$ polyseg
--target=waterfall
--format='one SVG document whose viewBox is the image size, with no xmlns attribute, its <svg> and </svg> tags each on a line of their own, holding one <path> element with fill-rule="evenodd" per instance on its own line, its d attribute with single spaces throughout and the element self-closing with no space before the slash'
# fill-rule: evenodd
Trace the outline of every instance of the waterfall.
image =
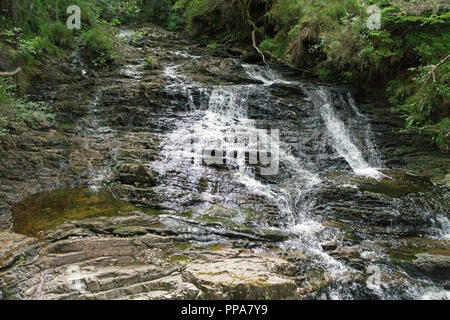
<svg viewBox="0 0 450 320">
<path fill-rule="evenodd" d="M 355 173 L 355 174 L 376 179 L 381 179 L 384 175 L 376 168 L 367 162 L 363 154 L 364 151 L 377 167 L 381 167 L 381 161 L 379 155 L 373 142 L 373 134 L 367 118 L 358 109 L 350 93 L 348 93 L 348 101 L 345 102 L 353 112 L 349 117 L 350 122 L 355 121 L 360 121 L 359 125 L 364 125 L 366 129 L 365 136 L 363 140 L 365 151 L 361 150 L 355 143 L 346 125 L 339 117 L 332 101 L 330 89 L 324 86 L 312 89 L 306 89 L 298 82 L 288 81 L 281 79 L 279 75 L 271 69 L 257 66 L 244 64 L 243 66 L 249 76 L 254 79 L 262 81 L 267 87 L 276 83 L 297 85 L 303 88 L 312 101 L 315 107 L 319 109 L 325 124 L 325 128 L 333 142 L 333 146 L 337 153 L 345 159 Z"/>
<path fill-rule="evenodd" d="M 204 176 L 210 176 L 212 180 L 217 178 L 209 167 L 190 158 L 201 158 L 205 150 L 214 149 L 218 146 L 225 146 L 239 134 L 247 134 L 261 130 L 255 120 L 249 119 L 248 110 L 253 96 L 258 95 L 264 97 L 261 102 L 267 101 L 267 92 L 265 86 L 257 85 L 235 85 L 231 86 L 215 86 L 209 90 L 205 105 L 195 106 L 191 114 L 191 119 L 180 121 L 176 129 L 164 137 L 161 143 L 163 147 L 159 160 L 148 165 L 166 176 L 176 171 L 179 176 L 181 168 L 188 167 L 188 179 L 198 181 Z M 304 163 L 292 154 L 288 145 L 280 140 L 279 147 L 279 159 L 282 170 L 289 178 L 285 179 L 283 184 L 271 184 L 260 181 L 257 174 L 258 170 L 238 160 L 238 168 L 228 167 L 231 172 L 229 193 L 222 200 L 222 204 L 232 198 L 236 188 L 232 185 L 237 184 L 245 186 L 246 193 L 263 197 L 272 203 L 278 210 L 282 230 L 292 233 L 295 237 L 283 244 L 283 247 L 308 252 L 324 264 L 333 270 L 333 274 L 343 276 L 352 271 L 325 253 L 321 247 L 322 238 L 316 235 L 325 228 L 316 218 L 312 210 L 314 203 L 314 197 L 307 196 L 316 191 L 322 181 L 316 172 L 310 170 L 311 164 Z M 165 69 L 166 76 L 176 80 L 176 85 L 179 90 L 185 92 L 185 87 L 179 81 L 190 81 L 176 73 L 177 67 L 171 66 Z M 232 150 L 241 155 L 251 151 L 248 144 L 243 144 L 240 149 L 236 148 Z M 205 191 L 201 196 L 203 200 L 210 201 L 218 196 Z M 233 154 L 224 152 L 223 157 L 227 164 L 233 163 Z M 267 74 L 276 78 L 276 74 L 268 71 Z M 162 186 L 161 191 L 166 191 L 168 187 Z M 185 196 L 180 192 L 179 197 Z M 266 79 L 261 75 L 260 79 Z M 190 146 L 191 141 L 195 144 Z"/>
<path fill-rule="evenodd" d="M 380 171 L 369 164 L 365 159 L 363 152 L 377 160 L 377 164 L 381 163 L 375 152 L 374 145 L 370 138 L 371 133 L 370 128 L 366 125 L 367 131 L 366 132 L 367 136 L 362 141 L 363 145 L 366 149 L 359 149 L 355 142 L 355 138 L 351 137 L 349 129 L 339 117 L 333 103 L 329 89 L 321 85 L 320 87 L 312 91 L 307 91 L 313 102 L 314 106 L 318 108 L 323 119 L 329 136 L 333 142 L 333 146 L 338 154 L 345 159 L 355 173 L 355 174 L 376 179 L 380 179 L 384 176 Z M 354 113 L 350 115 L 350 120 L 354 120 L 357 116 L 364 121 L 368 120 L 359 112 L 352 99 L 352 103 L 348 103 L 351 107 Z"/>
<path fill-rule="evenodd" d="M 202 231 L 195 219 L 210 215 L 212 208 L 218 204 L 226 211 L 238 212 L 235 216 L 226 217 L 228 222 L 241 223 L 246 220 L 242 212 L 243 203 L 254 207 L 256 212 L 272 208 L 277 224 L 273 225 L 257 217 L 250 222 L 255 230 L 269 230 L 290 234 L 287 239 L 277 244 L 283 250 L 301 252 L 312 258 L 319 268 L 326 270 L 337 284 L 349 282 L 359 272 L 324 249 L 321 244 L 340 240 L 339 231 L 326 225 L 322 216 L 317 213 L 317 200 L 324 188 L 328 187 L 329 180 L 318 163 L 324 159 L 325 165 L 338 163 L 337 167 L 332 166 L 331 174 L 341 174 L 346 177 L 363 176 L 365 181 L 375 182 L 385 176 L 379 169 L 382 165 L 368 118 L 358 108 L 349 92 L 325 86 L 307 86 L 299 81 L 284 80 L 277 72 L 267 67 L 242 65 L 250 79 L 259 80 L 259 84 L 200 86 L 179 71 L 181 65 L 168 65 L 163 73 L 170 81 L 164 90 L 174 96 L 173 107 L 179 110 L 171 123 L 172 129 L 160 136 L 161 149 L 158 160 L 149 162 L 148 167 L 160 173 L 161 183 L 153 189 L 161 198 L 161 205 L 177 211 L 193 209 L 192 223 L 167 216 L 168 223 L 179 228 L 192 239 L 206 241 L 224 241 L 216 234 L 224 234 L 219 223 Z M 291 136 L 289 130 L 301 133 L 298 127 L 282 127 L 286 124 L 270 117 L 270 112 L 276 115 L 279 110 L 273 110 L 274 106 L 283 107 L 271 90 L 282 89 L 284 84 L 289 91 L 296 86 L 307 95 L 302 101 L 311 118 L 305 119 L 308 131 L 312 136 L 297 142 Z M 269 152 L 273 141 L 266 136 L 258 139 L 259 144 L 252 144 L 250 139 L 238 144 L 239 136 L 257 135 L 268 128 L 279 130 L 278 150 L 279 172 L 273 176 L 264 176 L 257 166 L 250 164 L 251 154 L 255 151 Z M 352 298 L 351 290 L 346 286 L 328 291 L 329 298 L 346 299 Z M 314 146 L 307 151 L 301 148 L 309 138 Z M 356 187 L 339 181 L 332 181 L 341 186 Z M 376 294 L 384 298 L 384 291 L 378 288 Z M 297 122 L 293 121 L 287 125 L 295 126 Z M 368 256 L 374 252 L 364 251 Z M 247 202 L 254 197 L 256 202 Z M 199 190 L 201 184 L 206 185 Z"/>
</svg>

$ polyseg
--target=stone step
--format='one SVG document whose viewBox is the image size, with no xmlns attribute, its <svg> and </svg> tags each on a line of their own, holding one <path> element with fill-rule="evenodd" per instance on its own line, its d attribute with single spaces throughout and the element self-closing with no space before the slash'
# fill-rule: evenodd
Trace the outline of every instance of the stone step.
<svg viewBox="0 0 450 320">
<path fill-rule="evenodd" d="M 137 283 L 125 286 L 114 288 L 109 290 L 103 291 L 96 293 L 91 293 L 85 294 L 80 297 L 82 299 L 93 300 L 97 300 L 126 299 L 130 296 L 135 296 L 139 294 L 152 292 L 157 291 L 169 291 L 175 288 L 178 283 L 181 279 L 181 277 L 179 281 L 176 277 L 168 277 L 159 279 Z"/>
<path fill-rule="evenodd" d="M 40 281 L 35 281 L 35 285 L 29 290 L 36 293 L 36 296 L 43 292 L 48 296 L 58 299 L 73 297 L 80 298 L 84 296 L 99 296 L 106 292 L 107 296 L 118 290 L 123 293 L 122 289 L 149 282 L 156 282 L 160 279 L 166 278 L 177 271 L 178 266 L 170 266 L 163 268 L 156 265 L 106 266 L 94 266 L 94 261 L 89 261 L 82 265 L 72 265 L 65 268 L 49 269 L 39 274 Z M 96 262 L 102 262 L 100 259 Z"/>
</svg>

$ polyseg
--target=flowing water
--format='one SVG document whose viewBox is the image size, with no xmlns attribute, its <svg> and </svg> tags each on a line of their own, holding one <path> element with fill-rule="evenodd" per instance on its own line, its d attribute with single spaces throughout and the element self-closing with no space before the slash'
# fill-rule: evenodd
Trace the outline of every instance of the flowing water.
<svg viewBox="0 0 450 320">
<path fill-rule="evenodd" d="M 353 280 L 359 271 L 336 259 L 322 248 L 322 244 L 339 239 L 339 230 L 325 225 L 323 217 L 317 214 L 317 198 L 322 188 L 330 186 L 329 172 L 338 172 L 346 178 L 331 182 L 341 187 L 359 188 L 349 181 L 376 181 L 392 178 L 383 172 L 383 163 L 375 143 L 369 120 L 358 108 L 352 96 L 347 90 L 286 80 L 270 68 L 251 65 L 242 65 L 250 79 L 257 80 L 261 84 L 235 85 L 220 85 L 209 87 L 197 86 L 186 76 L 179 73 L 180 65 L 167 66 L 164 73 L 173 83 L 165 88 L 175 97 L 178 93 L 186 97 L 187 103 L 181 117 L 175 124 L 175 129 L 161 137 L 162 152 L 158 160 L 147 165 L 163 177 L 159 192 L 171 194 L 163 205 L 175 210 L 192 208 L 197 218 L 210 218 L 218 208 L 236 213 L 225 218 L 235 224 L 248 222 L 248 210 L 250 206 L 256 212 L 250 224 L 253 229 L 278 232 L 286 236 L 285 240 L 278 242 L 280 248 L 304 253 L 314 261 L 316 268 L 326 269 L 329 277 L 340 284 L 324 293 L 324 298 L 339 299 L 353 298 L 361 284 Z M 271 118 L 279 103 L 270 92 L 274 85 L 301 88 L 306 94 L 303 102 L 311 113 L 300 126 L 280 117 Z M 198 241 L 227 242 L 219 235 L 225 231 L 216 226 L 202 229 L 186 220 L 175 219 L 169 215 L 166 222 L 184 231 L 187 240 Z M 250 157 L 259 153 L 272 155 L 272 160 L 278 161 L 279 165 L 274 175 L 264 176 L 260 167 L 250 164 Z M 382 298 L 399 298 L 399 292 L 376 284 L 369 294 Z M 425 297 L 435 291 L 444 296 L 449 292 L 443 292 L 431 286 L 430 292 L 415 287 L 402 296 Z M 437 228 L 443 233 L 448 220 L 444 212 Z M 378 253 L 369 249 L 361 254 L 369 257 Z M 258 136 L 259 144 L 252 143 L 248 136 Z M 275 129 L 281 135 L 279 140 L 270 135 Z M 206 180 L 208 187 L 199 191 L 197 187 Z M 303 139 L 302 126 L 306 130 L 308 144 Z M 269 210 L 273 216 L 268 219 L 264 213 Z M 395 211 L 399 207 L 387 209 Z M 387 269 L 382 264 L 377 267 Z"/>
</svg>

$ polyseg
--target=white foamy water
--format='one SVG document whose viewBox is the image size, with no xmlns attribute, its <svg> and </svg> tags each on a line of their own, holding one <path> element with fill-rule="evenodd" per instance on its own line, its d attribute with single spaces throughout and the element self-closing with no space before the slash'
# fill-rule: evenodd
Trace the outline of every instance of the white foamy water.
<svg viewBox="0 0 450 320">
<path fill-rule="evenodd" d="M 361 149 L 359 149 L 352 139 L 348 128 L 345 124 L 339 117 L 336 110 L 331 103 L 332 99 L 329 92 L 325 87 L 319 87 L 319 89 L 313 91 L 309 91 L 313 102 L 316 107 L 320 108 L 320 114 L 322 117 L 329 135 L 333 142 L 333 146 L 338 154 L 344 158 L 357 175 L 365 176 L 370 178 L 379 179 L 383 178 L 384 174 L 380 172 L 378 168 L 374 168 L 365 160 Z M 375 150 L 374 149 L 373 143 L 367 139 L 364 141 L 368 152 Z M 351 106 L 360 116 L 360 114 L 353 102 Z"/>
<path fill-rule="evenodd" d="M 206 179 L 208 187 L 198 194 L 198 200 L 206 203 L 195 208 L 195 214 L 208 214 L 211 207 L 220 204 L 226 210 L 239 209 L 241 202 L 232 202 L 241 197 L 256 197 L 256 206 L 266 201 L 276 210 L 277 227 L 269 228 L 289 234 L 289 239 L 278 244 L 282 250 L 304 252 L 318 267 L 326 270 L 325 277 L 351 286 L 344 288 L 330 288 L 327 299 L 352 299 L 352 290 L 361 290 L 354 286 L 362 286 L 353 277 L 362 273 L 345 262 L 341 262 L 322 248 L 322 244 L 335 240 L 341 245 L 339 231 L 324 224 L 317 212 L 316 200 L 321 188 L 327 181 L 322 181 L 319 170 L 306 154 L 281 139 L 279 145 L 280 178 L 271 180 L 257 174 L 257 170 L 243 162 L 241 155 L 254 150 L 248 145 L 234 145 L 233 153 L 229 154 L 226 147 L 238 136 L 258 132 L 260 123 L 250 118 L 249 107 L 255 108 L 255 102 L 263 104 L 270 99 L 269 86 L 278 83 L 303 86 L 301 83 L 286 81 L 271 69 L 257 66 L 243 65 L 248 75 L 263 84 L 200 87 L 192 83 L 189 78 L 179 73 L 180 65 L 166 67 L 164 74 L 173 82 L 165 90 L 187 94 L 188 106 L 175 121 L 173 130 L 161 137 L 162 150 L 158 160 L 147 165 L 166 176 L 169 182 L 157 187 L 163 192 L 172 194 L 190 201 L 189 193 L 180 182 L 183 178 L 195 186 L 202 179 Z M 317 112 L 317 130 L 329 137 L 327 141 L 332 148 L 330 158 L 343 157 L 351 169 L 343 168 L 349 173 L 380 180 L 384 176 L 379 169 L 382 165 L 368 120 L 359 110 L 350 94 L 337 94 L 335 98 L 328 87 L 316 87 L 312 89 L 304 89 Z M 206 149 L 220 151 L 222 147 L 225 151 L 218 157 L 227 162 L 218 168 L 203 164 Z M 385 291 L 387 286 L 368 287 L 379 298 L 389 298 Z M 410 295 L 418 297 L 446 296 L 441 292 L 417 292 Z M 205 99 L 194 99 L 192 93 L 201 89 Z M 378 253 L 371 251 L 360 253 L 366 260 Z M 266 222 L 255 219 L 252 224 L 266 228 Z M 229 218 L 240 223 L 245 222 L 244 215 Z M 198 234 L 201 228 L 194 226 L 189 229 L 191 233 Z M 266 105 L 260 106 L 262 111 L 272 107 L 272 102 L 268 101 Z M 271 142 L 263 140 L 262 145 L 266 152 Z M 202 239 L 213 239 L 214 235 L 202 233 Z M 225 187 L 220 190 L 214 190 L 213 184 Z M 357 189 L 354 185 L 342 184 Z M 342 99 L 336 102 L 332 99 Z"/>
<path fill-rule="evenodd" d="M 273 70 L 267 67 L 261 67 L 256 65 L 244 64 L 242 66 L 250 78 L 261 81 L 265 86 L 269 86 L 276 83 L 281 83 L 290 84 L 293 82 L 283 80 L 280 75 Z"/>
<path fill-rule="evenodd" d="M 433 288 L 429 289 L 424 293 L 420 296 L 420 300 L 450 300 L 450 291 L 436 288 Z"/>
<path fill-rule="evenodd" d="M 188 165 L 190 175 L 199 177 L 210 173 L 210 168 L 195 161 L 187 164 L 186 160 L 196 156 L 201 157 L 202 150 L 217 149 L 218 145 L 225 146 L 230 140 L 230 136 L 249 133 L 257 130 L 256 122 L 248 117 L 248 109 L 251 94 L 267 94 L 264 87 L 260 85 L 237 85 L 233 86 L 218 86 L 211 88 L 206 106 L 194 106 L 192 113 L 192 121 L 180 121 L 178 127 L 162 139 L 163 150 L 159 161 L 154 162 L 149 165 L 160 172 L 169 172 Z M 281 141 L 279 147 L 279 160 L 283 167 L 289 174 L 289 178 L 284 185 L 265 183 L 261 181 L 255 176 L 255 172 L 242 163 L 234 170 L 230 168 L 233 181 L 244 185 L 248 193 L 266 198 L 278 208 L 283 230 L 297 236 L 282 244 L 286 249 L 303 251 L 315 256 L 322 263 L 332 270 L 331 275 L 338 277 L 343 277 L 353 271 L 334 259 L 323 251 L 318 233 L 322 232 L 325 228 L 322 224 L 314 219 L 313 208 L 315 202 L 310 199 L 304 201 L 308 193 L 322 183 L 317 173 L 307 170 L 301 160 L 291 154 L 288 146 Z M 190 83 L 188 79 L 178 74 L 178 66 L 173 66 L 166 69 L 165 75 L 174 80 L 178 89 L 185 90 L 180 81 Z M 253 70 L 246 66 L 253 74 L 267 85 L 281 80 L 276 80 L 277 75 L 269 70 L 259 76 L 257 67 Z M 208 201 L 215 199 L 214 195 L 205 192 L 201 195 L 203 200 Z M 241 149 L 234 149 L 238 154 L 248 152 L 248 145 L 243 145 Z M 186 148 L 186 141 L 194 141 L 193 148 Z M 228 163 L 233 161 L 233 156 L 223 154 Z M 270 76 L 274 80 L 266 80 L 266 76 Z"/>
<path fill-rule="evenodd" d="M 342 120 L 340 120 L 331 104 L 332 99 L 324 87 L 322 87 L 314 92 L 307 92 L 312 95 L 312 99 L 316 106 L 321 109 L 321 115 L 325 122 L 326 127 L 334 143 L 333 146 L 339 154 L 349 163 L 355 174 L 376 179 L 380 179 L 384 177 L 378 168 L 374 168 L 368 163 L 364 159 L 362 152 L 352 141 L 348 129 Z M 297 82 L 283 80 L 276 72 L 268 68 L 245 64 L 243 66 L 248 75 L 255 80 L 263 81 L 264 85 L 269 86 L 275 83 L 301 85 Z M 377 166 L 381 166 L 378 152 L 372 140 L 372 133 L 370 125 L 366 124 L 366 137 L 365 142 L 367 149 L 375 160 Z M 358 117 L 364 119 L 366 123 L 368 119 L 359 111 L 350 93 L 348 93 L 348 103 Z"/>
</svg>

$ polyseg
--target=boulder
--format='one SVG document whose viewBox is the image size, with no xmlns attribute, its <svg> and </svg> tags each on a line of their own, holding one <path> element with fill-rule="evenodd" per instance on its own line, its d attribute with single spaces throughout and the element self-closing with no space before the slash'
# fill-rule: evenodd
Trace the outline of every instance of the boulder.
<svg viewBox="0 0 450 320">
<path fill-rule="evenodd" d="M 416 271 L 421 273 L 435 280 L 448 281 L 450 280 L 450 256 L 442 255 L 437 255 L 426 253 L 420 253 L 416 255 L 417 259 L 413 260 L 412 267 Z"/>
<path fill-rule="evenodd" d="M 213 255 L 206 256 L 201 260 L 195 261 L 189 264 L 183 274 L 183 278 L 202 290 L 203 294 L 202 298 L 211 299 L 291 299 L 295 297 L 297 287 L 294 281 L 278 273 L 277 270 L 286 269 L 282 267 L 289 263 L 282 259 L 276 257 L 263 255 L 256 255 L 246 252 L 240 252 L 233 249 L 225 249 L 217 252 Z"/>
</svg>

